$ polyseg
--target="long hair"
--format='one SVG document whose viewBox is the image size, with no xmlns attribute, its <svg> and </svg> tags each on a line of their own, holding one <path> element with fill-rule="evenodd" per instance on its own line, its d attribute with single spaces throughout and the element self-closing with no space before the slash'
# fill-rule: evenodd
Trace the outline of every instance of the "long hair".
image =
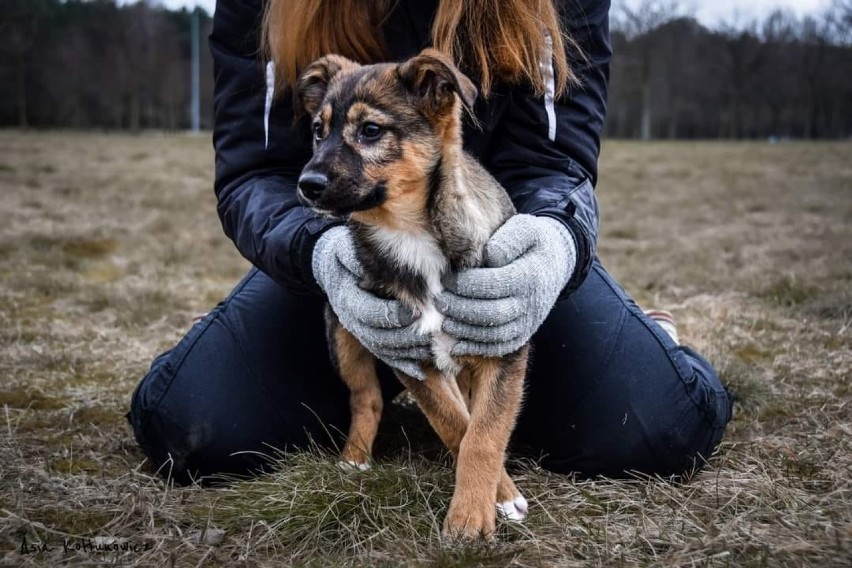
<svg viewBox="0 0 852 568">
<path fill-rule="evenodd" d="M 576 49 L 576 45 L 560 26 L 559 14 L 552 0 L 441 0 L 430 32 L 433 46 L 447 54 L 461 69 L 475 78 L 483 95 L 488 96 L 495 81 L 513 84 L 527 81 L 538 95 L 544 95 L 551 77 L 540 64 L 547 57 L 552 57 L 555 96 L 563 94 L 574 79 L 565 51 L 566 45 Z M 316 59 L 329 53 L 336 53 L 364 64 L 378 62 L 387 57 L 388 49 L 380 31 L 391 7 L 391 0 L 267 0 L 262 27 L 262 45 L 264 56 L 275 63 L 277 86 L 285 90 L 293 87 L 301 70 Z"/>
</svg>

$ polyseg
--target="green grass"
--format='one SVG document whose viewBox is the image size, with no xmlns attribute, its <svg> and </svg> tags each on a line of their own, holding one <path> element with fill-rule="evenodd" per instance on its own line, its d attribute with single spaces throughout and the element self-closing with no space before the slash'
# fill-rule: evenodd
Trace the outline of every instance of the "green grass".
<svg viewBox="0 0 852 568">
<path fill-rule="evenodd" d="M 542 470 L 536 463 L 512 457 L 508 467 L 532 506 L 525 524 L 501 523 L 494 541 L 463 545 L 444 542 L 439 530 L 453 490 L 451 462 L 417 411 L 397 403 L 388 408 L 373 469 L 357 474 L 340 471 L 334 453 L 319 450 L 276 456 L 276 470 L 254 479 L 236 479 L 211 487 L 178 487 L 156 475 L 144 459 L 123 416 L 132 391 L 155 355 L 178 340 L 196 315 L 211 309 L 249 268 L 221 232 L 212 191 L 213 155 L 207 138 L 0 132 L 0 204 L 4 213 L 0 241 L 0 565 L 48 566 L 57 564 L 391 566 L 843 566 L 852 558 L 852 338 L 852 168 L 850 144 L 605 143 L 598 192 L 603 218 L 599 252 L 605 264 L 643 306 L 673 310 L 683 340 L 708 356 L 737 395 L 735 415 L 721 447 L 705 469 L 684 484 L 656 478 L 580 480 Z M 90 537 L 102 543 L 120 539 L 145 545 L 135 552 L 64 551 L 61 542 Z M 21 539 L 53 545 L 49 551 L 20 555 Z"/>
</svg>

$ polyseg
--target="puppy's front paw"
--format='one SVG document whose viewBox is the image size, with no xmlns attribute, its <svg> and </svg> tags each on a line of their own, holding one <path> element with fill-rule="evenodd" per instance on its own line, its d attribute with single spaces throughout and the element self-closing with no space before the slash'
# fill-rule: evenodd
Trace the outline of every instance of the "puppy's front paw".
<svg viewBox="0 0 852 568">
<path fill-rule="evenodd" d="M 496 517 L 494 508 L 490 503 L 486 506 L 462 506 L 454 499 L 451 505 L 443 526 L 443 534 L 446 538 L 461 540 L 471 540 L 479 538 L 490 538 L 494 534 L 496 527 Z"/>
</svg>

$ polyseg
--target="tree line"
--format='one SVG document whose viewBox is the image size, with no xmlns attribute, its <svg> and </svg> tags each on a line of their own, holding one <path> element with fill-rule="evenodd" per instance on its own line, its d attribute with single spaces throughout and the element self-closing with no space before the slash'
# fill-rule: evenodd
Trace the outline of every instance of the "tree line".
<svg viewBox="0 0 852 568">
<path fill-rule="evenodd" d="M 634 9 L 616 3 L 612 13 L 613 55 L 605 136 L 627 138 L 846 138 L 852 136 L 852 0 L 834 0 L 823 13 L 800 18 L 780 10 L 759 21 L 732 21 L 711 30 L 683 12 L 678 0 L 644 0 Z M 149 1 L 118 5 L 114 0 L 0 0 L 0 126 L 25 128 L 184 129 L 190 124 L 191 11 L 169 10 Z M 210 15 L 200 10 L 202 126 L 210 127 L 212 119 L 212 61 L 205 42 L 212 26 Z"/>
<path fill-rule="evenodd" d="M 852 136 L 852 0 L 834 0 L 823 13 L 800 18 L 778 9 L 761 21 L 727 22 L 712 31 L 682 12 L 676 0 L 644 0 L 635 10 L 620 4 L 613 12 L 613 56 L 606 134 L 615 137 L 650 139 L 655 138 L 846 138 Z"/>
<path fill-rule="evenodd" d="M 0 0 L 0 126 L 126 129 L 180 129 L 189 127 L 191 30 L 191 12 L 187 10 L 171 11 L 149 2 L 121 5 L 112 0 Z M 206 46 L 201 48 L 201 106 L 204 125 L 209 126 L 212 113 L 212 59 Z M 210 16 L 200 11 L 200 36 L 205 39 L 212 29 Z"/>
</svg>

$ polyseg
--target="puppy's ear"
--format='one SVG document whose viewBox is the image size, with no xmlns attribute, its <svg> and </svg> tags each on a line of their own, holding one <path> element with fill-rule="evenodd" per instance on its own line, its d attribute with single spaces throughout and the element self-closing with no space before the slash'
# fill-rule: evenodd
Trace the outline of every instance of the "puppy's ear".
<svg viewBox="0 0 852 568">
<path fill-rule="evenodd" d="M 327 55 L 312 63 L 303 70 L 296 83 L 294 90 L 294 108 L 297 115 L 307 114 L 312 115 L 318 110 L 324 98 L 330 83 L 338 73 L 360 67 L 357 63 L 338 55 Z"/>
<path fill-rule="evenodd" d="M 422 101 L 428 110 L 434 113 L 446 112 L 452 108 L 455 95 L 458 95 L 464 107 L 472 111 L 478 92 L 471 80 L 458 70 L 449 58 L 440 51 L 430 48 L 424 50 L 413 58 L 401 64 L 398 69 L 399 76 L 406 88 Z"/>
</svg>

